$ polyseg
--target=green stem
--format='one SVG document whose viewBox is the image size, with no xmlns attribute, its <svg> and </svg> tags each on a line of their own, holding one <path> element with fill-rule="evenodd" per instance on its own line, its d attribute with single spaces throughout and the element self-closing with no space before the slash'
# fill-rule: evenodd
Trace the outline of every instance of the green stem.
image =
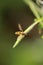
<svg viewBox="0 0 43 65">
<path fill-rule="evenodd" d="M 35 26 L 43 20 L 43 18 L 41 18 L 37 20 L 36 19 L 34 23 L 27 28 L 24 32 L 25 34 L 26 32 L 26 34 L 30 32 L 34 27 Z M 17 39 L 14 45 L 13 44 L 13 48 L 15 48 L 25 36 L 26 35 L 20 35 Z"/>
<path fill-rule="evenodd" d="M 24 0 L 25 3 L 26 1 L 27 6 L 28 4 L 30 8 L 35 16 L 38 20 L 37 20 L 24 31 L 25 34 L 26 32 L 26 34 L 30 32 L 34 27 L 35 26 L 43 20 L 43 18 L 40 18 L 40 16 L 38 12 L 35 7 L 35 5 L 32 0 Z M 15 48 L 25 36 L 26 35 L 20 35 L 17 39 L 17 40 L 13 46 L 13 48 Z"/>
<path fill-rule="evenodd" d="M 39 12 L 38 14 L 38 10 L 37 12 L 35 5 L 36 6 L 34 2 L 31 0 L 24 0 L 24 2 L 28 5 L 35 16 L 35 17 L 39 19 L 40 17 Z"/>
</svg>

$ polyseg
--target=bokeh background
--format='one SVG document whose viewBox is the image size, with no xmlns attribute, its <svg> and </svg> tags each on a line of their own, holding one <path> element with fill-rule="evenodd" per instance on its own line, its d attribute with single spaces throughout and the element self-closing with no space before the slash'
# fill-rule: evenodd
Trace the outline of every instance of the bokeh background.
<svg viewBox="0 0 43 65">
<path fill-rule="evenodd" d="M 17 47 L 13 49 L 12 47 L 15 42 L 17 37 L 14 33 L 15 33 L 15 31 L 19 30 L 18 27 L 18 23 L 20 23 L 24 31 L 29 25 L 31 25 L 33 23 L 34 19 L 35 18 L 33 14 L 29 8 L 23 1 L 24 0 L 0 0 L 0 65 L 43 65 L 43 39 L 41 39 L 39 33 L 38 35 L 38 31 L 37 27 L 39 26 L 35 26 L 35 28 L 31 31 L 30 31 L 29 35 L 30 33 L 30 37 L 28 36 L 23 39 Z"/>
</svg>

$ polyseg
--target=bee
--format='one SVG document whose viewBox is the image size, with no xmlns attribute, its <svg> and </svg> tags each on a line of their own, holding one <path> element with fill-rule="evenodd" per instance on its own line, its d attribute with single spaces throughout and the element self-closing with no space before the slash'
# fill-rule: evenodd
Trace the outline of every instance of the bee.
<svg viewBox="0 0 43 65">
<path fill-rule="evenodd" d="M 18 24 L 18 27 L 20 31 L 15 32 L 16 35 L 26 35 L 23 31 L 23 30 L 20 24 Z"/>
</svg>

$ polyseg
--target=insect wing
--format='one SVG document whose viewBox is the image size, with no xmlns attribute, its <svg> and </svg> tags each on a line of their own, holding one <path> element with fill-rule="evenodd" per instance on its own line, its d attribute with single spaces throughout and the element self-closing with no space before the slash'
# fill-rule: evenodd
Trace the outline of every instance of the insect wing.
<svg viewBox="0 0 43 65">
<path fill-rule="evenodd" d="M 24 31 L 23 30 L 20 24 L 18 24 L 18 27 L 20 31 Z"/>
</svg>

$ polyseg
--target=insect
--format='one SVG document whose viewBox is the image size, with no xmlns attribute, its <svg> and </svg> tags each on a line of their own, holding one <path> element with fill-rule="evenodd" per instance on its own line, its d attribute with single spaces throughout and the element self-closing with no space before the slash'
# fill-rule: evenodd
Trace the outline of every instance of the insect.
<svg viewBox="0 0 43 65">
<path fill-rule="evenodd" d="M 31 38 L 31 34 L 28 34 L 24 33 L 24 32 L 20 24 L 18 24 L 18 27 L 20 31 L 15 32 L 15 35 L 19 35 L 17 36 L 22 35 L 29 37 L 30 38 Z"/>
<path fill-rule="evenodd" d="M 23 30 L 21 28 L 20 24 L 18 24 L 20 31 L 15 32 L 16 35 L 19 35 L 14 45 L 13 46 L 14 49 L 20 42 L 24 37 L 30 31 L 33 29 L 34 26 L 37 24 L 38 24 L 38 30 L 40 30 L 38 31 L 40 35 L 42 33 L 42 29 L 43 29 L 43 0 L 35 0 L 36 1 L 36 3 L 33 0 L 23 0 L 30 8 L 36 18 L 34 19 L 34 23 L 27 28 L 23 33 Z M 26 32 L 24 33 L 24 32 Z M 26 33 L 26 34 L 25 34 Z M 43 38 L 43 37 L 42 38 Z"/>
<path fill-rule="evenodd" d="M 16 35 L 26 35 L 23 31 L 23 30 L 20 24 L 18 24 L 18 27 L 20 31 L 15 32 Z"/>
</svg>

